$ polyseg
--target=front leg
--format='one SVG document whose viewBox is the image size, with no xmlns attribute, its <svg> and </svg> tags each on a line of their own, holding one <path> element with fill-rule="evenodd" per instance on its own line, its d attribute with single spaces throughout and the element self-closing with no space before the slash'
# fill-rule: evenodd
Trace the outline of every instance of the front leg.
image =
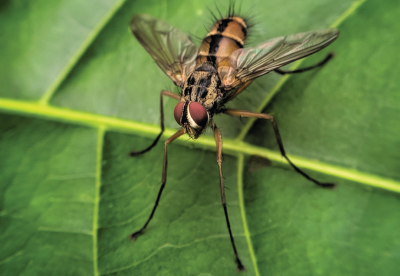
<svg viewBox="0 0 400 276">
<path fill-rule="evenodd" d="M 139 155 L 151 150 L 158 142 L 163 133 L 165 128 L 164 125 L 164 119 L 163 100 L 163 96 L 167 96 L 179 101 L 180 100 L 180 96 L 172 92 L 164 90 L 163 89 L 160 93 L 160 115 L 161 127 L 161 131 L 156 138 L 149 147 L 146 148 L 140 151 L 132 151 L 130 152 L 130 156 L 134 156 Z"/>
<path fill-rule="evenodd" d="M 158 205 L 167 180 L 167 146 L 173 141 L 184 134 L 185 134 L 185 132 L 184 128 L 181 128 L 181 129 L 164 142 L 164 157 L 163 162 L 162 177 L 162 181 L 154 206 L 150 215 L 142 228 L 141 228 L 137 231 L 129 235 L 129 237 L 132 241 L 136 240 L 138 236 L 142 234 L 153 217 Z"/>
<path fill-rule="evenodd" d="M 217 161 L 219 168 L 220 185 L 221 199 L 222 205 L 223 207 L 226 220 L 227 226 L 229 233 L 232 246 L 234 251 L 236 264 L 237 264 L 237 268 L 238 272 L 245 270 L 245 268 L 240 259 L 238 255 L 231 229 L 228 215 L 226 199 L 225 198 L 225 192 L 223 176 L 222 169 L 222 138 L 219 130 L 215 125 L 214 128 L 214 136 L 216 144 L 217 154 Z"/>
<path fill-rule="evenodd" d="M 287 156 L 285 151 L 279 131 L 278 127 L 272 115 L 247 111 L 232 109 L 226 109 L 224 112 L 225 114 L 233 116 L 246 117 L 250 117 L 269 120 L 271 121 L 273 126 L 277 142 L 278 142 L 279 148 L 282 155 L 288 162 L 293 168 L 294 170 L 310 181 L 311 181 L 320 186 L 326 188 L 331 188 L 335 187 L 335 184 L 331 183 L 322 183 L 311 177 L 307 174 L 301 170 L 295 165 L 292 162 Z"/>
</svg>

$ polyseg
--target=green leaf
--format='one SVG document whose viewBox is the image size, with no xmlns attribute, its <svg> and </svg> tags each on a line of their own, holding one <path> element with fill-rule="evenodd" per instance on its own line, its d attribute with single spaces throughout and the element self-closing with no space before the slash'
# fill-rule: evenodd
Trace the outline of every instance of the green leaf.
<svg viewBox="0 0 400 276">
<path fill-rule="evenodd" d="M 198 140 L 179 139 L 168 147 L 168 181 L 158 209 L 146 232 L 133 243 L 126 237 L 145 223 L 158 192 L 161 179 L 163 143 L 159 143 L 152 151 L 135 158 L 128 157 L 128 151 L 142 149 L 149 145 L 159 131 L 159 90 L 174 87 L 130 33 L 128 26 L 132 15 L 139 12 L 150 13 L 197 37 L 205 36 L 204 24 L 210 17 L 206 7 L 216 11 L 214 1 L 185 2 L 175 1 L 33 1 L 10 0 L 0 3 L 0 238 L 0 275 L 238 275 L 220 200 L 218 168 L 216 163 L 214 142 L 210 132 Z M 280 156 L 270 123 L 220 116 L 217 121 L 225 139 L 223 168 L 230 221 L 239 254 L 246 267 L 245 275 L 397 275 L 399 270 L 400 246 L 398 215 L 400 183 L 398 150 L 400 141 L 398 129 L 400 100 L 397 77 L 400 70 L 397 60 L 400 4 L 396 1 L 283 1 L 243 1 L 242 13 L 251 12 L 253 24 L 250 46 L 272 37 L 333 26 L 341 30 L 340 38 L 327 49 L 294 66 L 303 67 L 320 61 L 328 51 L 335 51 L 336 57 L 322 68 L 301 74 L 281 77 L 273 73 L 258 79 L 228 107 L 271 112 L 279 125 L 284 144 L 294 163 L 319 180 L 338 183 L 336 190 L 325 190 L 317 187 L 292 170 Z M 168 99 L 165 104 L 167 129 L 164 140 L 178 129 L 171 115 L 175 102 Z M 217 5 L 223 13 L 227 8 L 227 3 Z"/>
</svg>

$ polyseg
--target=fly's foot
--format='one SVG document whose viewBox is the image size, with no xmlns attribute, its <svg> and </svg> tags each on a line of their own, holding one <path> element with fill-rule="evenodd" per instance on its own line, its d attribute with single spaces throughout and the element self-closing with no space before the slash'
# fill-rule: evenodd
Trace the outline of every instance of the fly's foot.
<svg viewBox="0 0 400 276">
<path fill-rule="evenodd" d="M 336 184 L 332 183 L 319 183 L 318 185 L 323 188 L 331 189 L 335 189 L 336 188 Z"/>
<path fill-rule="evenodd" d="M 149 150 L 147 149 L 140 151 L 130 151 L 129 154 L 130 157 L 133 157 L 141 155 L 147 152 Z"/>
<path fill-rule="evenodd" d="M 143 229 L 140 230 L 135 232 L 129 235 L 129 239 L 133 242 L 143 233 Z"/>
<path fill-rule="evenodd" d="M 240 259 L 238 258 L 237 257 L 235 261 L 237 265 L 237 271 L 238 273 L 246 270 L 244 265 L 242 263 Z"/>
<path fill-rule="evenodd" d="M 129 154 L 130 158 L 131 157 L 137 156 L 141 154 L 140 152 L 132 151 L 130 151 Z"/>
</svg>

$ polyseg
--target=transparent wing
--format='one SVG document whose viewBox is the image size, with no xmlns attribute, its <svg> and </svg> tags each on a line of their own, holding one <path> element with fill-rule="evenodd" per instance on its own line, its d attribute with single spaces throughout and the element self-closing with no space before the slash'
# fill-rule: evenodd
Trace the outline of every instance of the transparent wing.
<svg viewBox="0 0 400 276">
<path fill-rule="evenodd" d="M 233 88 L 252 79 L 256 78 L 284 65 L 312 54 L 324 48 L 334 41 L 339 35 L 339 30 L 335 29 L 328 29 L 324 30 L 308 32 L 282 37 L 271 39 L 252 48 L 244 48 L 237 50 L 230 55 L 230 67 L 220 74 L 223 84 L 227 88 Z"/>
<path fill-rule="evenodd" d="M 160 68 L 173 80 L 176 85 L 181 87 L 187 75 L 194 69 L 197 52 L 197 48 L 183 32 L 163 21 L 146 14 L 137 14 L 132 18 L 130 26 L 133 34 L 151 56 Z"/>
</svg>

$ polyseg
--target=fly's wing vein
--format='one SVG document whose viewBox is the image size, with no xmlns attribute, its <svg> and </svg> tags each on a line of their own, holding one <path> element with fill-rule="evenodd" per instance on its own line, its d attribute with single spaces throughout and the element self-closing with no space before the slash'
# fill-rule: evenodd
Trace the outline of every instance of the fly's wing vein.
<svg viewBox="0 0 400 276">
<path fill-rule="evenodd" d="M 339 35 L 339 30 L 335 29 L 326 29 L 324 30 L 301 33 L 283 37 L 274 38 L 266 41 L 254 47 L 248 48 L 244 48 L 237 50 L 230 55 L 230 66 L 228 70 L 224 72 L 224 76 L 222 76 L 222 81 L 225 88 L 233 88 L 248 81 L 256 78 L 289 63 L 312 54 L 322 49 L 332 43 Z"/>
<path fill-rule="evenodd" d="M 133 34 L 141 44 L 152 57 L 156 63 L 168 77 L 172 79 L 176 85 L 181 86 L 188 75 L 194 70 L 196 57 L 198 49 L 183 32 L 163 21 L 146 14 L 137 14 L 132 18 L 130 26 Z"/>
</svg>

